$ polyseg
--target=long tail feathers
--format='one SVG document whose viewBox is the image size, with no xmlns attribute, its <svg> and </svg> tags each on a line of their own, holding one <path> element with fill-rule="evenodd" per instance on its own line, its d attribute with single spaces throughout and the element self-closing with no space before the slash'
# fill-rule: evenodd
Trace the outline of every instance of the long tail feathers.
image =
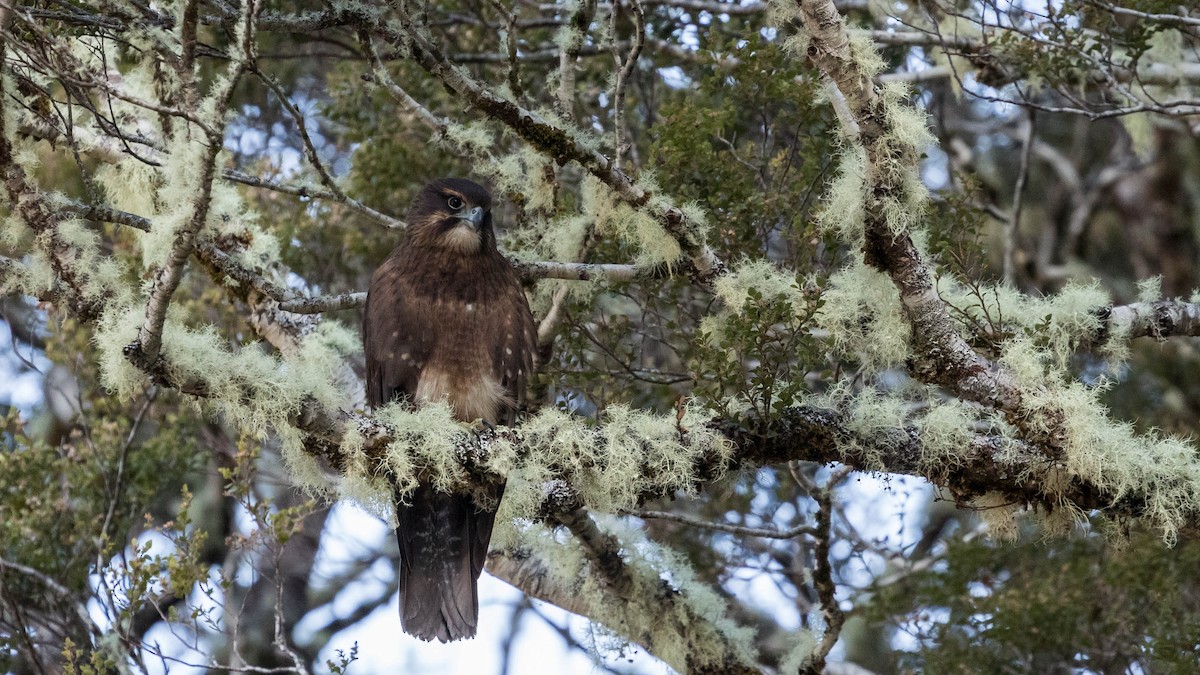
<svg viewBox="0 0 1200 675">
<path fill-rule="evenodd" d="M 478 619 L 478 580 L 485 561 L 496 511 L 479 509 L 470 496 L 442 493 L 423 483 L 408 498 L 409 504 L 398 504 L 398 526 L 396 532 L 401 554 L 399 576 L 401 624 L 404 631 L 425 641 L 436 639 L 443 642 L 475 637 Z M 498 493 L 494 503 L 500 502 Z"/>
</svg>

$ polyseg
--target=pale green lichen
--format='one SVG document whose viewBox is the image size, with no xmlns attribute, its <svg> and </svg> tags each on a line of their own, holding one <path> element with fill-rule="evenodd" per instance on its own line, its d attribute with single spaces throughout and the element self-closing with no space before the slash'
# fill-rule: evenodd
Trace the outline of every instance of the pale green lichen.
<svg viewBox="0 0 1200 675">
<path fill-rule="evenodd" d="M 977 419 L 977 414 L 969 405 L 961 401 L 951 399 L 934 401 L 925 413 L 916 423 L 920 433 L 921 446 L 920 465 L 926 471 L 944 474 L 952 467 L 964 464 L 964 455 L 973 438 L 972 428 Z"/>
<path fill-rule="evenodd" d="M 145 163 L 133 161 L 99 165 L 94 175 L 96 181 L 105 191 L 109 203 L 121 210 L 153 219 L 158 213 L 156 198 L 158 189 L 161 184 L 161 178 L 157 168 Z"/>
<path fill-rule="evenodd" d="M 620 238 L 633 244 L 636 251 L 635 265 L 648 266 L 662 263 L 671 264 L 680 258 L 682 251 L 677 240 L 664 229 L 659 219 L 641 209 L 636 208 L 623 201 L 607 185 L 589 174 L 581 181 L 582 212 L 593 219 L 597 231 Z"/>
<path fill-rule="evenodd" d="M 823 295 L 824 302 L 816 317 L 818 324 L 829 332 L 829 340 L 835 352 L 856 358 L 868 369 L 877 371 L 903 363 L 910 353 L 911 326 L 902 312 L 895 286 L 887 276 L 874 269 L 856 261 L 832 276 Z"/>
<path fill-rule="evenodd" d="M 799 673 L 809 663 L 818 644 L 818 637 L 811 631 L 802 629 L 790 635 L 791 646 L 780 662 L 780 673 Z"/>
<path fill-rule="evenodd" d="M 1109 375 L 1117 373 L 1122 365 L 1128 362 L 1131 357 L 1131 350 L 1129 344 L 1132 325 L 1127 323 L 1116 325 L 1109 325 L 1108 338 L 1098 349 L 1098 353 L 1108 366 Z"/>
<path fill-rule="evenodd" d="M 842 152 L 838 161 L 837 174 L 831 183 L 825 199 L 825 204 L 817 215 L 817 223 L 823 230 L 836 232 L 841 240 L 854 247 L 860 246 L 862 241 L 865 213 L 865 189 L 867 162 L 866 151 L 860 146 L 855 146 Z"/>
<path fill-rule="evenodd" d="M 540 239 L 538 248 L 545 252 L 553 260 L 572 260 L 578 257 L 591 226 L 592 219 L 585 214 L 579 214 L 559 218 L 548 224 L 544 229 L 544 235 Z"/>
<path fill-rule="evenodd" d="M 1023 512 L 1023 505 L 1014 502 L 1006 496 L 997 492 L 991 492 L 975 499 L 971 504 L 977 511 L 981 520 L 985 525 L 990 536 L 1000 541 L 1015 542 L 1019 535 L 1019 525 L 1016 517 Z"/>
<path fill-rule="evenodd" d="M 572 21 L 565 21 L 554 35 L 554 41 L 561 51 L 568 51 L 579 48 L 583 44 L 584 34 L 576 27 Z M 559 9 L 565 17 L 573 15 L 578 10 L 578 0 L 566 0 Z"/>
<path fill-rule="evenodd" d="M 771 25 L 778 26 L 784 26 L 793 21 L 798 22 L 802 20 L 802 14 L 798 3 L 785 0 L 768 0 L 767 22 Z M 801 33 L 804 31 L 796 31 Z"/>
<path fill-rule="evenodd" d="M 505 500 L 513 517 L 529 517 L 541 503 L 540 485 L 552 476 L 566 477 L 590 507 L 610 512 L 635 506 L 640 495 L 648 493 L 668 494 L 681 490 L 694 491 L 697 480 L 695 473 L 700 459 L 716 460 L 713 465 L 722 466 L 731 454 L 730 441 L 705 425 L 703 412 L 689 403 L 682 420 L 618 405 L 606 409 L 601 425 L 595 427 L 586 420 L 552 409 L 544 409 L 519 426 L 525 452 L 517 459 L 511 449 L 494 448 L 488 466 L 499 472 L 516 470 L 526 483 L 511 490 Z"/>
<path fill-rule="evenodd" d="M 402 498 L 417 485 L 418 479 L 429 481 L 439 490 L 448 491 L 467 480 L 457 450 L 468 441 L 468 430 L 457 422 L 448 404 L 444 401 L 425 403 L 415 410 L 401 403 L 394 403 L 377 410 L 375 416 L 392 427 L 394 435 L 383 461 L 393 479 Z"/>
<path fill-rule="evenodd" d="M 205 401 L 244 432 L 261 439 L 272 433 L 281 436 L 285 461 L 306 488 L 318 489 L 325 480 L 311 458 L 305 456 L 301 434 L 295 427 L 295 418 L 306 406 L 315 405 L 336 409 L 347 406 L 355 395 L 340 383 L 339 373 L 348 355 L 359 348 L 358 336 L 334 322 L 325 322 L 299 342 L 296 348 L 282 358 L 272 356 L 255 344 L 235 349 L 210 326 L 195 328 L 185 326 L 182 311 L 172 305 L 162 335 L 162 351 L 171 381 L 202 387 L 206 393 Z M 123 348 L 135 340 L 144 321 L 144 309 L 132 302 L 114 299 L 100 321 L 95 335 L 102 384 L 122 398 L 141 392 L 145 376 L 124 357 Z"/>
<path fill-rule="evenodd" d="M 11 212 L 0 218 L 0 252 L 14 261 L 0 278 L 0 294 L 15 293 L 24 293 L 35 296 L 39 296 L 51 290 L 56 282 L 56 276 L 43 252 L 33 246 L 34 234 L 18 214 Z"/>
<path fill-rule="evenodd" d="M 452 123 L 447 125 L 444 134 L 445 139 L 465 151 L 476 156 L 486 157 L 495 146 L 494 136 L 489 127 L 488 123 L 484 121 L 475 121 L 464 125 Z"/>
<path fill-rule="evenodd" d="M 490 178 L 493 189 L 499 195 L 520 195 L 525 209 L 531 212 L 549 212 L 553 210 L 555 199 L 555 186 L 550 182 L 551 171 L 550 160 L 529 146 L 523 146 L 518 150 L 476 166 L 480 173 Z"/>
<path fill-rule="evenodd" d="M 1138 301 L 1145 303 L 1155 302 L 1162 299 L 1162 276 L 1155 276 L 1140 280 L 1136 283 L 1138 294 Z"/>
<path fill-rule="evenodd" d="M 112 257 L 103 254 L 100 249 L 100 240 L 97 234 L 83 221 L 76 219 L 67 219 L 59 222 L 56 229 L 59 240 L 72 248 L 74 259 L 75 277 L 80 288 L 83 298 L 90 300 L 113 296 L 126 296 L 130 293 L 124 281 L 125 271 L 121 263 Z"/>
<path fill-rule="evenodd" d="M 515 439 L 503 434 L 488 441 L 483 468 L 508 478 L 495 537 L 504 542 L 508 532 L 504 523 L 534 518 L 545 499 L 543 488 L 552 480 L 567 480 L 588 507 L 611 512 L 634 507 L 641 496 L 648 493 L 666 494 L 693 491 L 698 481 L 696 473 L 701 463 L 720 468 L 730 459 L 731 445 L 725 437 L 706 427 L 706 415 L 694 405 L 686 406 L 682 420 L 617 406 L 606 409 L 602 425 L 552 409 L 544 409 L 517 426 Z M 390 427 L 395 435 L 384 456 L 372 459 L 364 451 L 361 436 L 348 434 L 340 449 L 346 460 L 338 494 L 385 518 L 396 495 L 402 498 L 421 481 L 428 481 L 444 491 L 463 487 L 469 479 L 462 467 L 461 451 L 475 442 L 472 429 L 456 422 L 447 405 L 435 402 L 414 410 L 396 403 L 376 411 L 375 416 Z"/>
<path fill-rule="evenodd" d="M 1034 341 L 1044 348 L 1043 357 L 1062 367 L 1077 353 L 1081 344 L 1090 344 L 1102 327 L 1098 310 L 1110 305 L 1111 297 L 1095 282 L 1085 284 L 1070 282 L 1056 294 L 1040 297 L 1029 297 L 1006 285 L 981 285 L 974 289 L 965 289 L 946 276 L 938 281 L 938 292 L 945 301 L 956 309 L 955 317 L 963 331 L 977 330 L 981 326 L 996 332 L 1008 329 Z M 1124 339 L 1113 333 L 1106 344 L 1112 345 L 1109 352 L 1114 357 L 1120 356 Z"/>
<path fill-rule="evenodd" d="M 908 402 L 901 397 L 882 394 L 872 389 L 866 389 L 840 407 L 846 413 L 844 424 L 849 433 L 846 438 L 839 440 L 839 450 L 862 458 L 862 468 L 869 470 L 885 470 L 884 452 L 898 448 L 897 444 L 909 440 L 902 432 L 906 424 Z M 831 396 L 839 397 L 835 389 Z"/>
<path fill-rule="evenodd" d="M 849 46 L 852 60 L 868 81 L 873 79 L 887 67 L 887 63 L 883 59 L 872 38 L 867 35 L 859 33 L 850 35 Z"/>
<path fill-rule="evenodd" d="M 1025 413 L 1024 426 L 1037 434 L 1061 436 L 1063 444 L 1064 462 L 1050 471 L 1064 470 L 1067 475 L 1056 477 L 1048 473 L 1039 477 L 1050 497 L 1065 488 L 1071 476 L 1091 484 L 1115 501 L 1131 493 L 1137 493 L 1144 519 L 1159 528 L 1165 542 L 1172 543 L 1189 516 L 1200 511 L 1200 458 L 1190 443 L 1152 431 L 1138 436 L 1130 423 L 1113 420 L 1099 398 L 1099 389 L 1068 380 L 1064 370 L 1047 351 L 1024 339 L 1015 339 L 1006 344 L 1002 362 L 1025 392 L 1021 402 Z"/>
<path fill-rule="evenodd" d="M 158 215 L 152 219 L 150 231 L 137 238 L 142 250 L 143 266 L 148 269 L 162 264 L 175 242 L 177 233 L 188 224 L 197 209 L 201 191 L 202 167 L 207 160 L 208 146 L 197 137 L 178 130 L 171 141 L 172 151 L 158 175 L 162 182 L 155 195 Z M 124 186 L 124 190 L 154 189 L 153 183 L 131 186 Z"/>
<path fill-rule="evenodd" d="M 757 292 L 762 299 L 783 299 L 798 310 L 804 305 L 804 298 L 793 274 L 782 272 L 766 260 L 747 260 L 736 265 L 732 271 L 718 278 L 713 285 L 715 294 L 729 311 L 740 312 L 749 300 L 751 291 Z"/>
<path fill-rule="evenodd" d="M 1119 120 L 1129 137 L 1134 151 L 1140 158 L 1148 158 L 1152 156 L 1155 145 L 1155 130 L 1157 118 L 1153 112 L 1137 112 L 1119 116 Z"/>
<path fill-rule="evenodd" d="M 1165 542 L 1173 544 L 1179 530 L 1193 514 L 1200 512 L 1200 461 L 1194 447 L 1183 440 L 1153 432 L 1137 436 L 1131 424 L 1113 420 L 1097 397 L 1097 392 L 1077 382 L 1028 395 L 1027 409 L 1042 411 L 1042 415 L 1032 414 L 1031 422 L 1049 430 L 1052 426 L 1065 431 L 1065 469 L 1069 474 L 1090 482 L 1117 500 L 1132 492 L 1137 493 L 1145 518 L 1158 527 Z M 1062 411 L 1048 419 L 1043 416 L 1050 411 Z"/>
</svg>

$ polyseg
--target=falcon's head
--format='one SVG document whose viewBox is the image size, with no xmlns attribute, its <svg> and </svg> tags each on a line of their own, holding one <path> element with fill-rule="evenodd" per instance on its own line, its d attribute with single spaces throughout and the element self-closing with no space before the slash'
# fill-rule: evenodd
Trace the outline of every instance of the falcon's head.
<svg viewBox="0 0 1200 675">
<path fill-rule="evenodd" d="M 495 235 L 492 227 L 491 198 L 486 188 L 470 180 L 454 178 L 444 178 L 426 185 L 416 197 L 408 214 L 409 238 L 423 246 L 435 247 L 465 255 L 484 252 L 490 248 L 495 249 Z"/>
</svg>

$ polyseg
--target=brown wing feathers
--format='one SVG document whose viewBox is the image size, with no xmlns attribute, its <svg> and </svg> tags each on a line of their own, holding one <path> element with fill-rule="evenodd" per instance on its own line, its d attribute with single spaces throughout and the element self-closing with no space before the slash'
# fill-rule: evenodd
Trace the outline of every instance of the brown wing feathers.
<svg viewBox="0 0 1200 675">
<path fill-rule="evenodd" d="M 400 397 L 416 405 L 445 398 L 460 420 L 469 422 L 479 418 L 491 424 L 511 424 L 524 403 L 526 384 L 533 370 L 536 331 L 517 273 L 497 250 L 490 215 L 490 197 L 480 185 L 461 179 L 444 179 L 426 186 L 414 201 L 405 239 L 372 277 L 363 325 L 368 404 L 376 408 Z M 403 630 L 420 638 L 447 641 L 475 636 L 478 611 L 477 580 L 482 570 L 502 487 L 496 488 L 483 509 L 469 496 L 440 493 L 424 482 L 398 506 L 397 536 L 400 548 L 400 608 Z"/>
</svg>

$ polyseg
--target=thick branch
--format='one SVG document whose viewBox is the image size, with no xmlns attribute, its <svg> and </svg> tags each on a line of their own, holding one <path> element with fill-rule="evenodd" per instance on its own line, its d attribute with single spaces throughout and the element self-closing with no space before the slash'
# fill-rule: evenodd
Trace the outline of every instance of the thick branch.
<svg viewBox="0 0 1200 675">
<path fill-rule="evenodd" d="M 857 138 L 868 154 L 864 258 L 867 263 L 888 274 L 897 288 L 911 324 L 915 354 L 912 371 L 921 380 L 949 388 L 962 397 L 1004 410 L 1015 420 L 1020 413 L 1021 393 L 1012 377 L 976 353 L 958 333 L 946 307 L 935 290 L 931 272 L 907 231 L 888 222 L 886 201 L 904 192 L 900 170 L 914 170 L 918 159 L 912 149 L 901 146 L 893 134 L 880 89 L 861 68 L 851 51 L 848 31 L 832 0 L 798 0 L 805 30 L 811 36 L 808 55 L 844 97 L 850 115 L 857 126 Z"/>
</svg>

